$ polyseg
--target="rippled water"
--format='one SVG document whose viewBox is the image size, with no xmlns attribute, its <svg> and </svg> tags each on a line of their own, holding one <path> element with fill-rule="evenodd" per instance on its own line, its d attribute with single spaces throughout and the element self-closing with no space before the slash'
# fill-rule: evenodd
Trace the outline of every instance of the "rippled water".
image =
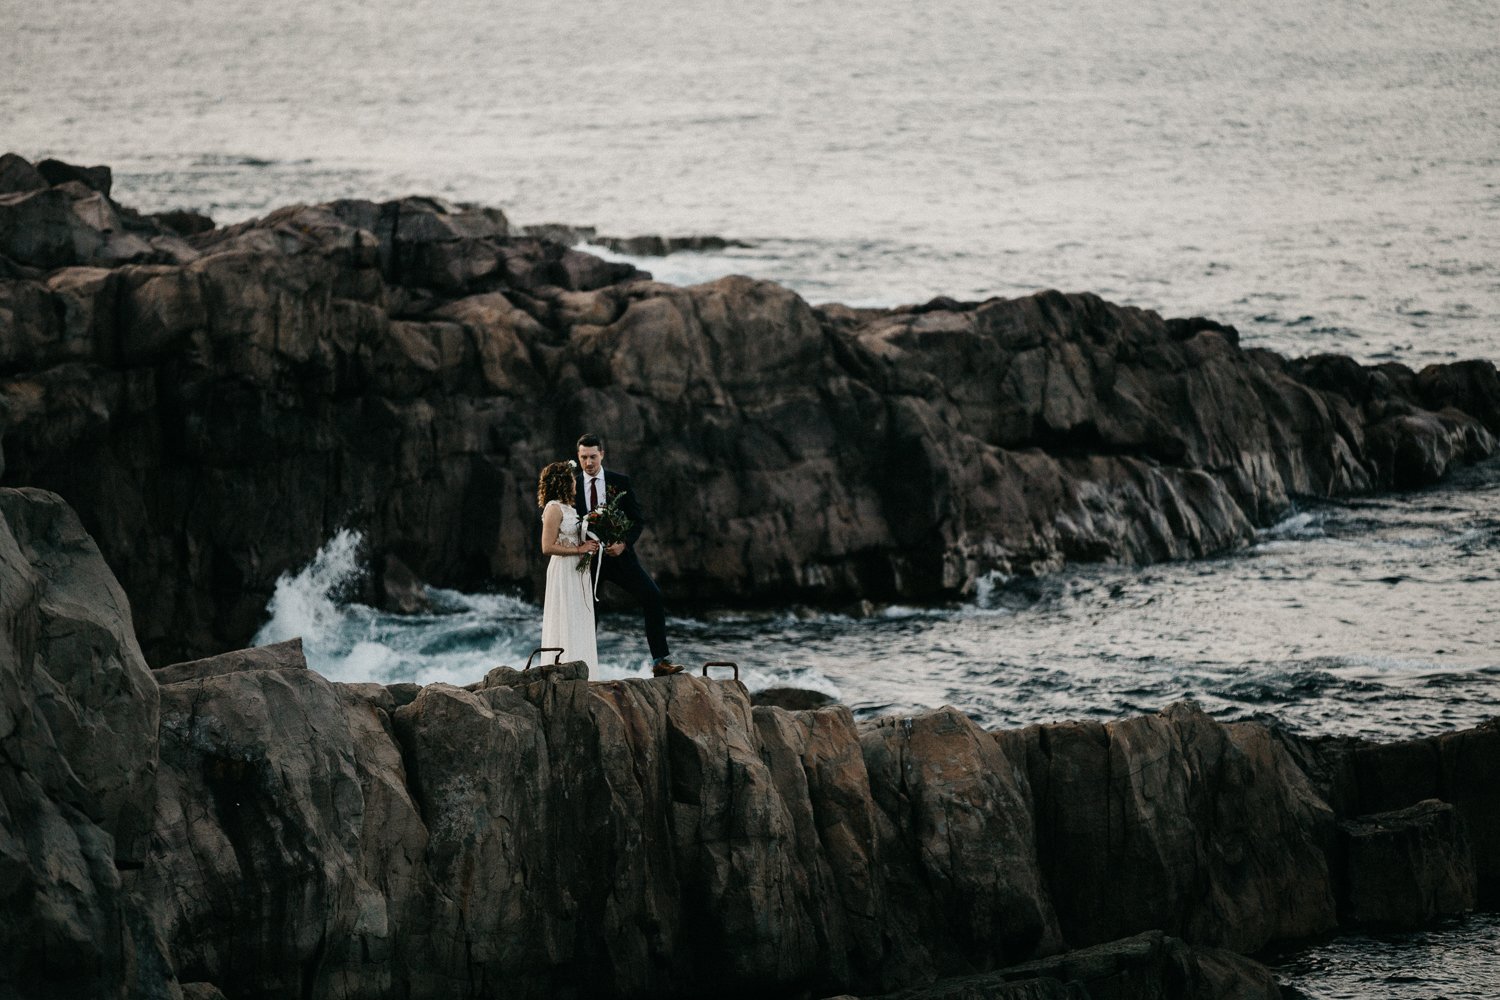
<svg viewBox="0 0 1500 1000">
<path fill-rule="evenodd" d="M 1238 325 L 1250 341 L 1295 354 L 1324 350 L 1411 362 L 1497 355 L 1500 303 L 1500 6 L 1480 0 L 1395 4 L 1280 0 L 1241 6 L 1176 0 L 999 2 L 871 0 L 854 8 L 809 0 L 498 5 L 471 0 L 262 0 L 254 5 L 162 0 L 100 6 L 86 0 L 0 1 L 0 142 L 24 154 L 114 164 L 119 198 L 148 210 L 193 206 L 231 222 L 291 201 L 430 193 L 502 206 L 520 221 L 592 223 L 614 234 L 712 232 L 759 241 L 753 249 L 653 263 L 664 277 L 700 279 L 736 270 L 782 281 L 816 301 L 894 303 L 944 295 L 973 298 L 1058 286 L 1179 315 L 1205 314 Z"/>
<path fill-rule="evenodd" d="M 1288 1000 L 1492 1000 L 1500 995 L 1500 914 L 1483 913 L 1448 921 L 1433 929 L 1415 933 L 1348 935 L 1289 957 L 1274 968 L 1283 983 L 1298 989 Z"/>
<path fill-rule="evenodd" d="M 1441 485 L 1418 493 L 1309 504 L 1241 551 L 1214 559 L 1136 567 L 1084 567 L 1034 580 L 996 581 L 972 604 L 934 608 L 881 607 L 859 616 L 795 609 L 670 620 L 673 653 L 686 662 L 735 660 L 752 690 L 787 683 L 836 695 L 863 717 L 953 704 L 989 728 L 1075 718 L 1107 719 L 1153 711 L 1179 698 L 1194 698 L 1219 719 L 1271 719 L 1306 733 L 1398 738 L 1473 725 L 1494 714 L 1500 690 L 1500 463 L 1500 458 L 1455 474 Z M 339 679 L 475 681 L 496 664 L 522 665 L 539 638 L 540 609 L 520 597 L 432 591 L 444 614 L 403 618 L 338 600 L 361 567 L 357 537 L 344 533 L 310 567 L 280 583 L 261 642 L 303 635 L 313 666 Z M 615 613 L 600 619 L 601 677 L 646 675 L 647 660 L 638 617 Z"/>
</svg>

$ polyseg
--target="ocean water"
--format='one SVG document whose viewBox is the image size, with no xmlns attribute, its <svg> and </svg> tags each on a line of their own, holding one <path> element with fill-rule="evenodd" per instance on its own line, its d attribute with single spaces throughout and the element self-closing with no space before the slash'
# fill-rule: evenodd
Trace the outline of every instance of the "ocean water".
<svg viewBox="0 0 1500 1000">
<path fill-rule="evenodd" d="M 1306 734 L 1354 734 L 1396 740 L 1468 727 L 1495 715 L 1500 670 L 1500 457 L 1416 493 L 1305 504 L 1240 551 L 1217 558 L 1145 567 L 1076 567 L 1038 580 L 992 580 L 972 603 L 943 607 L 873 607 L 856 616 L 806 608 L 669 619 L 675 657 L 693 667 L 710 660 L 734 660 L 751 690 L 790 685 L 822 691 L 850 705 L 860 719 L 953 704 L 988 728 L 1072 719 L 1106 720 L 1154 711 L 1179 698 L 1192 698 L 1219 719 L 1271 721 Z M 521 667 L 540 640 L 540 608 L 520 595 L 471 595 L 431 588 L 438 614 L 395 616 L 348 601 L 364 568 L 358 536 L 344 531 L 304 568 L 280 580 L 258 643 L 302 636 L 311 666 L 333 679 L 470 683 L 499 663 Z M 1497 914 L 1483 912 L 1419 933 L 1345 936 L 1271 959 L 1279 979 L 1312 1000 L 1490 1000 L 1500 994 Z M 650 675 L 639 618 L 614 612 L 601 617 L 599 679 Z"/>
<path fill-rule="evenodd" d="M 1082 718 L 1106 720 L 1155 711 L 1177 699 L 1192 698 L 1219 719 L 1271 721 L 1309 735 L 1332 734 L 1398 739 L 1473 726 L 1494 715 L 1500 673 L 1500 457 L 1417 493 L 1309 503 L 1238 551 L 1216 558 L 1154 565 L 1074 567 L 1040 579 L 989 580 L 973 602 L 946 606 L 872 606 L 851 614 L 799 607 L 669 619 L 673 656 L 690 667 L 723 659 L 737 663 L 749 689 L 796 685 L 835 696 L 862 718 L 954 705 L 987 729 Z M 257 643 L 302 636 L 310 664 L 332 679 L 471 683 L 495 665 L 523 666 L 539 642 L 541 609 L 521 594 L 466 594 L 429 587 L 434 614 L 393 615 L 350 601 L 365 567 L 359 535 L 342 531 L 305 567 L 280 579 Z M 598 679 L 650 675 L 639 614 L 616 611 L 600 616 Z M 641 551 L 649 566 L 649 537 Z"/>
<path fill-rule="evenodd" d="M 1235 323 L 1248 343 L 1296 355 L 1328 351 L 1411 364 L 1500 355 L 1500 9 L 1488 0 L 1379 4 L 1358 0 L 1205 5 L 1185 0 L 827 4 L 808 0 L 523 4 L 450 0 L 89 2 L 0 0 L 0 148 L 115 168 L 115 198 L 147 212 L 187 206 L 232 223 L 289 203 L 421 193 L 503 207 L 514 221 L 590 224 L 611 235 L 716 233 L 753 246 L 637 262 L 663 279 L 685 284 L 739 272 L 783 282 L 813 301 L 873 305 L 1061 290 L 1096 292 L 1116 302 Z M 1494 461 L 1415 494 L 1302 505 L 1243 550 L 1205 561 L 1147 567 L 1078 567 L 1035 581 L 992 579 L 975 601 L 960 606 L 863 608 L 858 614 L 796 607 L 671 620 L 674 649 L 684 660 L 735 659 L 752 689 L 786 683 L 836 694 L 863 717 L 953 703 L 987 726 L 1126 715 L 1192 696 L 1221 719 L 1269 718 L 1303 731 L 1394 738 L 1471 725 L 1493 713 L 1500 683 L 1500 465 Z M 303 635 L 313 667 L 337 679 L 473 681 L 496 663 L 522 664 L 540 629 L 529 595 L 432 592 L 434 615 L 388 616 L 347 599 L 362 565 L 358 537 L 344 533 L 278 587 L 261 640 Z M 1280 967 L 1285 979 L 1313 997 L 1500 996 L 1493 921 L 1475 920 L 1432 934 L 1341 940 Z M 633 617 L 609 613 L 601 622 L 602 677 L 644 675 L 646 653 Z"/>
<path fill-rule="evenodd" d="M 148 211 L 189 206 L 233 222 L 290 202 L 425 193 L 504 207 L 517 221 L 592 224 L 614 235 L 713 233 L 754 241 L 752 248 L 645 263 L 667 281 L 698 281 L 735 271 L 782 281 L 812 300 L 872 304 L 1080 289 L 1173 315 L 1206 315 L 1237 325 L 1248 341 L 1297 355 L 1325 350 L 1412 364 L 1500 353 L 1500 6 L 1481 0 L 1394 4 L 1331 0 L 1206 5 L 1189 0 L 992 2 L 871 0 L 856 7 L 805 0 L 524 4 L 470 0 L 266 0 L 253 4 L 152 0 L 103 6 L 83 0 L 0 0 L 0 143 L 24 155 L 113 164 L 120 200 Z"/>
<path fill-rule="evenodd" d="M 1297 989 L 1284 1000 L 1491 1000 L 1500 995 L 1500 914 L 1490 912 L 1452 918 L 1430 929 L 1414 933 L 1363 933 L 1339 937 L 1289 956 L 1272 965 L 1282 982 Z"/>
</svg>

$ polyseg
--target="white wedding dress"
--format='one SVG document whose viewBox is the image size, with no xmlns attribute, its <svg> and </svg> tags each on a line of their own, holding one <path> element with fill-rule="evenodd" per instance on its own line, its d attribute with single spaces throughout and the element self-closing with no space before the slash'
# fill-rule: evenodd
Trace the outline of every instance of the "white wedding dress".
<svg viewBox="0 0 1500 1000">
<path fill-rule="evenodd" d="M 593 573 L 580 570 L 581 555 L 551 555 L 547 570 L 542 623 L 542 647 L 563 647 L 562 662 L 585 660 L 593 677 L 598 670 L 594 615 Z M 579 516 L 573 506 L 553 500 L 547 504 L 561 507 L 562 515 L 557 541 L 564 545 L 582 545 L 583 533 Z M 552 662 L 550 653 L 542 662 Z"/>
</svg>

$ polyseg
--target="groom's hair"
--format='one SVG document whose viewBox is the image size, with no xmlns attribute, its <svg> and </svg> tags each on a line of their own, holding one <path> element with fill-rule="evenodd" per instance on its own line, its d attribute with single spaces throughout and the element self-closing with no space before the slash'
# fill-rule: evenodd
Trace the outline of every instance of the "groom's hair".
<svg viewBox="0 0 1500 1000">
<path fill-rule="evenodd" d="M 584 433 L 578 440 L 576 444 L 576 448 L 591 447 L 596 447 L 603 451 L 605 450 L 603 439 L 599 435 L 592 433 Z"/>
</svg>

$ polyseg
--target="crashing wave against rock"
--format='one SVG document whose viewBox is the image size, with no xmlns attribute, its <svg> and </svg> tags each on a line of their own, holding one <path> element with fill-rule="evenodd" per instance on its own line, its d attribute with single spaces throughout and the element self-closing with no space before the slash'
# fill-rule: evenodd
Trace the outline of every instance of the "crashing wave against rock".
<svg viewBox="0 0 1500 1000">
<path fill-rule="evenodd" d="M 77 508 L 127 590 L 147 656 L 157 664 L 242 646 L 254 633 L 278 576 L 303 564 L 341 527 L 360 528 L 377 560 L 392 554 L 425 581 L 468 591 L 533 582 L 535 472 L 587 429 L 609 434 L 614 457 L 635 472 L 654 519 L 647 544 L 655 577 L 678 602 L 929 600 L 966 595 L 987 572 L 1030 573 L 1073 560 L 1157 560 L 1213 553 L 1239 544 L 1286 509 L 1291 494 L 1329 495 L 1430 482 L 1454 463 L 1492 453 L 1500 427 L 1500 379 L 1487 361 L 1411 369 L 1324 357 L 1295 361 L 1240 347 L 1234 329 L 1054 292 L 970 304 L 945 299 L 898 309 L 815 308 L 779 285 L 736 276 L 684 289 L 511 227 L 499 210 L 455 207 L 431 198 L 289 207 L 227 229 L 190 214 L 142 217 L 110 201 L 107 168 L 38 170 L 10 155 L 0 175 L 0 387 L 6 411 L 4 482 L 55 489 Z"/>
</svg>

